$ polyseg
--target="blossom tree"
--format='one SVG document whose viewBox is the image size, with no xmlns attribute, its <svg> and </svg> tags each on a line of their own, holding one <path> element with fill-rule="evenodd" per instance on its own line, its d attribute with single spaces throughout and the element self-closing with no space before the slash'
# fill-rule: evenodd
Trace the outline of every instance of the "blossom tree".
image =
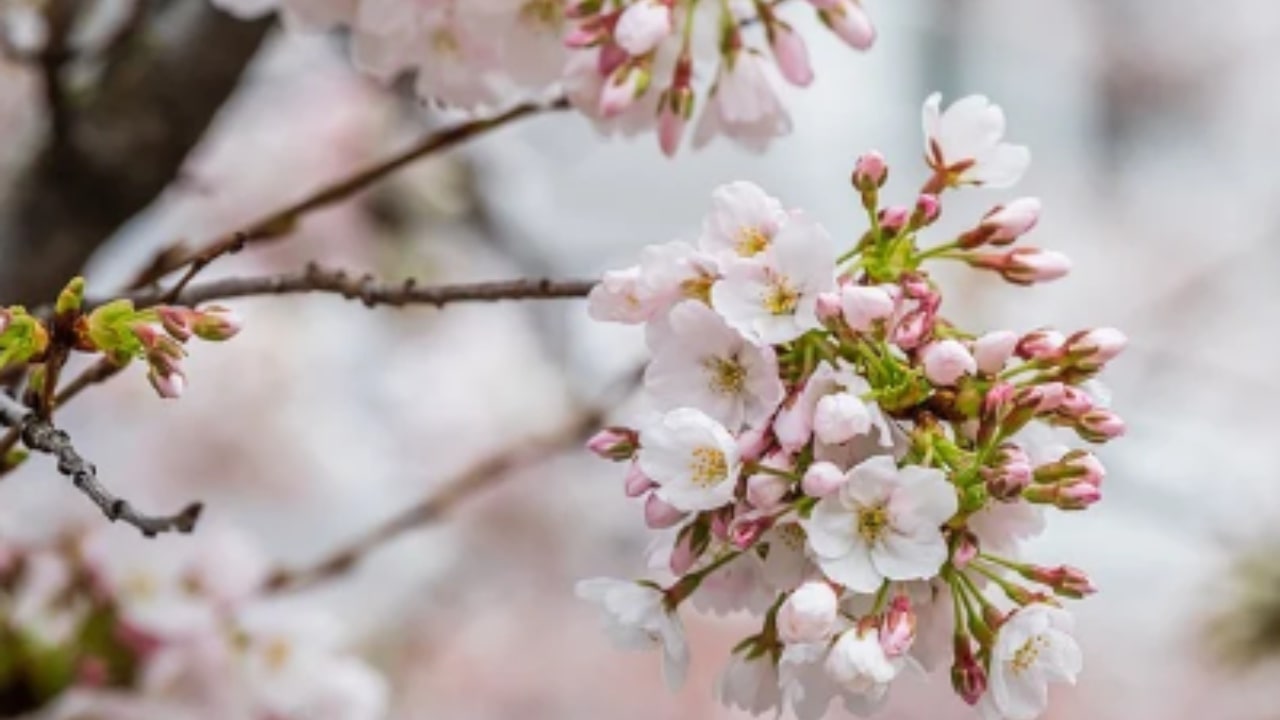
<svg viewBox="0 0 1280 720">
<path fill-rule="evenodd" d="M 861 237 L 836 238 L 815 219 L 745 179 L 716 188 L 697 238 L 649 246 L 636 265 L 593 279 L 528 278 L 433 286 L 374 278 L 313 264 L 284 274 L 201 280 L 204 270 L 229 255 L 288 238 L 304 215 L 342 201 L 411 163 L 535 114 L 570 111 L 586 115 L 602 136 L 648 134 L 673 162 L 720 137 L 759 152 L 798 123 L 778 95 L 778 82 L 804 87 L 814 79 L 803 29 L 781 15 L 783 0 L 216 0 L 212 3 L 93 3 L 107 18 L 90 34 L 84 6 L 65 0 L 6 7 L 6 50 L 42 70 L 50 132 L 21 191 L 11 198 L 13 226 L 0 245 L 0 423 L 0 474 L 47 467 L 28 456 L 44 454 L 107 519 L 135 527 L 136 538 L 91 531 L 45 545 L 0 541 L 0 711 L 63 718 L 380 718 L 387 714 L 388 683 L 346 647 L 333 616 L 282 608 L 277 598 L 337 578 L 375 547 L 442 513 L 529 456 L 584 441 L 595 454 L 626 465 L 625 489 L 656 534 L 648 578 L 582 580 L 577 595 L 600 606 L 613 639 L 628 648 L 661 648 L 668 685 L 681 687 L 691 653 L 680 620 L 681 609 L 753 613 L 760 628 L 734 647 L 716 691 L 723 704 L 759 715 L 788 709 L 800 718 L 821 718 L 835 702 L 860 715 L 880 707 L 898 675 L 948 665 L 956 693 L 986 718 L 1031 719 L 1046 711 L 1051 683 L 1075 681 L 1083 660 L 1061 602 L 1095 591 L 1082 570 L 1024 561 L 1018 540 L 1050 510 L 1081 511 L 1099 500 L 1106 471 L 1093 453 L 1067 443 L 1103 443 L 1125 433 L 1095 378 L 1125 347 L 1125 336 L 1112 328 L 971 331 L 942 315 L 943 290 L 929 272 L 936 263 L 957 262 L 1023 287 L 1058 279 L 1071 268 L 1066 256 L 1018 242 L 1039 222 L 1040 201 L 1028 196 L 997 205 L 957 236 L 930 241 L 946 194 L 964 188 L 1010 188 L 1030 165 L 1027 148 L 1004 141 L 1004 113 L 983 96 L 925 100 L 923 185 L 907 205 L 883 203 L 886 158 L 871 150 L 852 163 L 852 186 L 868 221 Z M 495 456 L 387 523 L 309 567 L 272 570 L 259 548 L 235 532 L 204 528 L 200 502 L 160 515 L 117 495 L 57 420 L 61 406 L 140 364 L 158 399 L 177 400 L 192 381 L 183 360 L 196 343 L 228 343 L 252 320 L 221 304 L 236 297 L 327 292 L 375 306 L 583 297 L 594 320 L 643 326 L 652 358 L 643 371 L 643 410 L 591 435 L 613 408 L 603 404 L 540 443 Z M 354 66 L 384 83 L 411 76 L 417 97 L 459 119 L 394 156 L 354 171 L 300 200 L 201 245 L 167 247 L 124 288 L 88 288 L 78 272 L 93 247 L 169 183 L 277 13 L 287 32 L 342 31 Z M 870 49 L 876 31 L 858 0 L 809 0 L 807 10 L 849 47 Z M 79 173 L 109 184 L 135 160 L 148 167 L 94 213 L 75 206 Z M 176 101 L 193 116 L 162 133 L 132 132 L 141 114 Z M 77 102 L 65 80 L 86 67 L 96 73 L 100 101 Z M 185 84 L 170 76 L 180 54 L 208 65 Z M 34 232 L 51 238 L 37 251 L 16 246 Z M 79 375 L 68 372 L 73 356 L 91 360 Z M 199 49 L 219 42 L 223 52 L 199 59 Z M 162 157 L 139 159 L 141 151 L 162 146 Z"/>
</svg>

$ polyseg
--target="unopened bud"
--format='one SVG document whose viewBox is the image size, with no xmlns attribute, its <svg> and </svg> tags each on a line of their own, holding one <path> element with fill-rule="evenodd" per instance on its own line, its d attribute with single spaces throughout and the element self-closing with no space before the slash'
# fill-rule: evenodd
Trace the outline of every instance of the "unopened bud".
<svg viewBox="0 0 1280 720">
<path fill-rule="evenodd" d="M 1093 409 L 1077 417 L 1075 428 L 1078 434 L 1086 440 L 1099 443 L 1104 442 L 1124 435 L 1126 428 L 1124 421 L 1116 414 L 1106 409 Z"/>
<path fill-rule="evenodd" d="M 687 514 L 659 498 L 656 491 L 649 495 L 644 508 L 644 517 L 646 526 L 652 529 L 663 529 L 671 527 L 679 523 Z"/>
<path fill-rule="evenodd" d="M 622 427 L 608 427 L 597 432 L 589 438 L 586 444 L 587 449 L 601 458 L 616 461 L 625 461 L 633 458 L 639 446 L 639 440 L 638 433 L 633 429 Z"/>
<path fill-rule="evenodd" d="M 879 151 L 871 150 L 859 157 L 856 162 L 853 177 L 853 185 L 864 192 L 882 187 L 887 178 L 888 170 L 887 162 Z"/>
<path fill-rule="evenodd" d="M 210 306 L 194 313 L 194 320 L 192 324 L 192 332 L 198 337 L 207 341 L 224 341 L 230 339 L 239 333 L 243 326 L 243 321 L 239 314 L 227 308 L 219 306 Z"/>
</svg>

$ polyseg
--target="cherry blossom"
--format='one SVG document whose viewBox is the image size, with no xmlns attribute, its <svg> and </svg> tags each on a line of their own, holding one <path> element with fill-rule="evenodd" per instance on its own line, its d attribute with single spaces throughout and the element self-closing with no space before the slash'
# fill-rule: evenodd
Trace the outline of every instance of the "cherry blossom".
<svg viewBox="0 0 1280 720">
<path fill-rule="evenodd" d="M 1081 649 L 1069 634 L 1072 625 L 1070 616 L 1061 609 L 1043 604 L 1030 604 L 1014 612 L 997 633 L 990 661 L 990 685 L 981 707 L 983 717 L 989 720 L 1033 720 L 1041 715 L 1048 705 L 1048 687 L 1051 682 L 1074 683 L 1082 665 Z"/>
<path fill-rule="evenodd" d="M 701 411 L 691 408 L 681 408 L 671 411 L 642 431 L 638 465 L 659 487 L 655 492 L 665 501 L 682 510 L 704 510 L 723 506 L 732 500 L 738 463 L 738 450 L 735 440 L 724 427 Z"/>
<path fill-rule="evenodd" d="M 782 400 L 784 389 L 778 377 L 776 360 L 771 347 L 753 345 L 731 328 L 711 308 L 700 302 L 691 300 L 682 303 L 671 310 L 667 317 L 668 332 L 661 334 L 654 348 L 654 357 L 645 374 L 645 387 L 664 409 L 685 406 L 698 408 L 733 432 L 745 425 L 755 426 L 767 420 Z"/>
<path fill-rule="evenodd" d="M 864 461 L 849 471 L 846 481 L 837 494 L 821 499 L 809 519 L 803 523 L 812 550 L 822 571 L 831 579 L 857 592 L 875 592 L 885 580 L 926 579 L 935 575 L 946 558 L 947 549 L 939 527 L 957 511 L 955 491 L 941 471 L 919 466 L 898 467 L 892 457 L 878 456 Z"/>
<path fill-rule="evenodd" d="M 667 608 L 664 593 L 651 586 L 633 582 L 608 578 L 596 578 L 581 581 L 575 586 L 578 597 L 599 605 L 607 624 L 606 629 L 614 642 L 625 649 L 644 650 L 661 647 L 663 652 L 663 667 L 668 686 L 674 691 L 683 685 L 689 658 L 683 627 L 678 618 Z"/>
<path fill-rule="evenodd" d="M 945 110 L 941 110 L 941 94 L 935 93 L 926 100 L 922 111 L 926 154 L 932 168 L 943 177 L 948 185 L 972 184 L 998 188 L 1008 187 L 1016 183 L 1025 172 L 1030 162 L 1030 154 L 1026 147 L 1002 142 L 1005 130 L 1005 118 L 1001 107 L 991 104 L 985 96 L 972 95 L 955 102 Z"/>
</svg>

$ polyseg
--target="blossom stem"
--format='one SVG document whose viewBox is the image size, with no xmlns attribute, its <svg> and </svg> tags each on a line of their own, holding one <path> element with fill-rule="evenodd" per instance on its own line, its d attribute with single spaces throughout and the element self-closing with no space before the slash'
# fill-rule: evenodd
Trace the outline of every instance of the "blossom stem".
<svg viewBox="0 0 1280 720">
<path fill-rule="evenodd" d="M 149 285 L 169 273 L 186 267 L 187 271 L 165 295 L 166 301 L 179 297 L 188 284 L 207 266 L 221 257 L 238 252 L 248 245 L 263 241 L 274 240 L 289 234 L 304 215 L 343 200 L 421 158 L 436 154 L 522 118 L 546 112 L 569 109 L 568 99 L 561 97 L 546 103 L 523 103 L 491 118 L 473 120 L 429 135 L 404 151 L 324 186 L 301 200 L 274 212 L 245 227 L 213 240 L 196 250 L 171 259 L 158 262 L 134 283 L 138 287 Z"/>
<path fill-rule="evenodd" d="M 340 269 L 327 269 L 312 263 L 300 272 L 259 277 L 222 279 L 188 287 L 178 296 L 166 301 L 170 304 L 192 306 L 211 301 L 242 297 L 310 293 L 334 294 L 350 300 L 358 300 L 368 307 L 387 306 L 431 305 L 438 308 L 455 302 L 570 298 L 585 297 L 596 284 L 595 280 L 577 279 L 573 280 L 523 279 L 419 287 L 413 278 L 397 283 L 380 283 L 369 275 L 357 276 Z M 127 296 L 140 308 L 164 300 L 158 292 L 144 291 Z M 104 303 L 91 302 L 86 305 L 91 308 Z"/>
</svg>

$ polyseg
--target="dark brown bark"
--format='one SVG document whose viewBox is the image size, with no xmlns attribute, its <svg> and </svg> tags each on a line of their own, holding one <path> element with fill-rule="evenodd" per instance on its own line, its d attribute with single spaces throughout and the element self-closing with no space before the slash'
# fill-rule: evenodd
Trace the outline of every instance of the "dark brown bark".
<svg viewBox="0 0 1280 720">
<path fill-rule="evenodd" d="M 160 3 L 134 41 L 121 48 L 93 95 L 83 104 L 65 109 L 65 142 L 50 144 L 36 152 L 29 166 L 0 201 L 0 304 L 47 302 L 125 222 L 149 205 L 175 179 L 185 159 L 234 89 L 269 28 L 269 21 L 242 22 L 215 10 L 207 2 Z"/>
</svg>

